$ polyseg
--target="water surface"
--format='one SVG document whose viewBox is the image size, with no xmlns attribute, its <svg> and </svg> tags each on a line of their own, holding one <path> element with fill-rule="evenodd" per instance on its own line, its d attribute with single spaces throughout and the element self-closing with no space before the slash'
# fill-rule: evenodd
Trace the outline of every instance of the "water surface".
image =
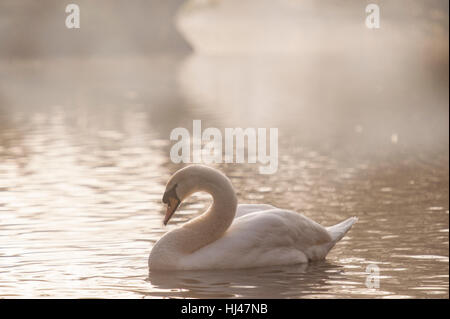
<svg viewBox="0 0 450 319">
<path fill-rule="evenodd" d="M 198 298 L 231 297 L 256 298 L 418 298 L 448 298 L 449 161 L 448 138 L 448 86 L 442 87 L 428 71 L 427 61 L 405 61 L 396 68 L 390 68 L 396 59 L 387 59 L 376 68 L 353 57 L 319 57 L 315 54 L 301 58 L 216 58 L 197 56 L 134 57 L 119 59 L 67 59 L 3 61 L 0 68 L 7 76 L 0 79 L 0 297 Z M 300 212 L 328 227 L 351 216 L 359 216 L 359 221 L 348 234 L 330 253 L 325 261 L 304 265 L 225 271 L 204 271 L 148 274 L 147 259 L 152 246 L 162 235 L 205 210 L 211 201 L 205 194 L 195 195 L 184 204 L 167 227 L 162 226 L 164 210 L 161 200 L 165 184 L 170 175 L 183 166 L 170 161 L 170 131 L 177 126 L 192 131 L 192 119 L 201 119 L 204 127 L 277 127 L 279 131 L 279 168 L 275 175 L 259 175 L 257 164 L 227 164 L 215 165 L 231 178 L 241 203 L 266 203 Z M 368 288 L 366 267 L 373 263 L 380 268 L 380 288 Z"/>
</svg>

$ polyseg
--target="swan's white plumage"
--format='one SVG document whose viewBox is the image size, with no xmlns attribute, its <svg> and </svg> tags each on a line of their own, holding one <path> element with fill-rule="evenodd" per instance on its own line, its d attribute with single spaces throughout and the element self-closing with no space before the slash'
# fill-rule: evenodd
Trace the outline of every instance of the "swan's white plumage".
<svg viewBox="0 0 450 319">
<path fill-rule="evenodd" d="M 208 235 L 202 234 L 202 222 L 206 234 L 208 233 L 207 227 L 212 228 L 217 227 L 222 215 L 227 215 L 228 209 L 224 213 L 215 215 L 214 209 L 221 210 L 213 204 L 208 212 L 178 229 L 170 232 L 160 239 L 153 249 L 149 259 L 149 269 L 180 270 L 207 269 L 225 269 L 297 264 L 325 258 L 330 249 L 340 240 L 356 221 L 354 217 L 334 226 L 326 228 L 312 220 L 296 212 L 280 209 L 271 205 L 261 204 L 243 204 L 234 206 L 235 214 L 228 214 L 228 218 L 232 218 L 231 225 L 212 241 L 207 240 Z M 194 173 L 198 174 L 215 175 L 218 180 L 226 177 L 212 169 L 201 166 L 195 165 L 198 169 Z M 195 244 L 204 240 L 206 244 L 193 251 L 188 250 L 190 236 Z M 221 202 L 216 197 L 227 192 L 211 192 L 215 201 Z M 183 178 L 179 178 L 178 183 L 182 183 Z M 210 180 L 205 184 L 211 184 Z"/>
<path fill-rule="evenodd" d="M 311 249 L 315 247 L 320 250 L 320 254 L 324 256 L 321 245 L 330 242 L 331 238 L 324 228 L 299 214 L 275 208 L 261 211 L 256 210 L 235 219 L 230 227 L 223 237 L 191 254 L 182 260 L 181 267 L 187 269 L 194 269 L 199 266 L 210 269 L 258 267 L 275 265 L 284 265 L 308 262 L 309 257 L 306 252 L 312 252 L 311 257 L 316 255 Z"/>
<path fill-rule="evenodd" d="M 236 213 L 235 219 L 250 213 L 266 211 L 272 209 L 277 209 L 274 206 L 266 204 L 239 204 L 237 208 Z"/>
</svg>

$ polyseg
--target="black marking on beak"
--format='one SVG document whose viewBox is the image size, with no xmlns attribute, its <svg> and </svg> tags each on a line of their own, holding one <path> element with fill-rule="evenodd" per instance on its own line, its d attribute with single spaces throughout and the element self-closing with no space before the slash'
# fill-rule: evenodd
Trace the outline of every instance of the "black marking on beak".
<svg viewBox="0 0 450 319">
<path fill-rule="evenodd" d="M 163 195 L 162 202 L 166 204 L 170 204 L 169 198 L 174 198 L 180 201 L 177 195 L 176 190 L 177 184 L 175 184 L 170 190 L 166 191 Z"/>
<path fill-rule="evenodd" d="M 162 199 L 163 203 L 168 204 L 167 209 L 163 223 L 166 225 L 180 204 L 181 202 L 177 195 L 176 190 L 177 184 L 175 184 L 171 189 L 165 192 Z"/>
</svg>

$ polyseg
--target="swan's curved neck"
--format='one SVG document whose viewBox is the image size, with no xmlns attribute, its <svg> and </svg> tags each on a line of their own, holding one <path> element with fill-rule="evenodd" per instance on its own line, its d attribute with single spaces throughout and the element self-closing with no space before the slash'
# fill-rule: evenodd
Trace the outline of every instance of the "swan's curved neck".
<svg viewBox="0 0 450 319">
<path fill-rule="evenodd" d="M 204 179 L 200 178 L 199 183 L 194 191 L 203 191 L 209 193 L 213 199 L 213 203 L 206 212 L 185 224 L 180 228 L 172 232 L 174 237 L 172 239 L 176 239 L 174 242 L 178 251 L 184 253 L 191 253 L 215 241 L 223 235 L 232 223 L 235 216 L 237 205 L 237 198 L 231 183 L 226 177 L 221 174 L 217 173 Z"/>
</svg>

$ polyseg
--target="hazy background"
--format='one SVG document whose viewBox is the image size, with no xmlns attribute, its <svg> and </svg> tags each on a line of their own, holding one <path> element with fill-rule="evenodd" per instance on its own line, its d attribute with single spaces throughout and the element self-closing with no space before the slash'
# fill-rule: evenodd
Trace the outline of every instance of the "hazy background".
<svg viewBox="0 0 450 319">
<path fill-rule="evenodd" d="M 189 52 L 189 46 L 175 30 L 172 20 L 176 10 L 183 1 L 153 1 L 135 0 L 131 1 L 103 0 L 95 1 L 83 0 L 73 2 L 69 1 L 47 0 L 38 1 L 30 0 L 2 0 L 0 4 L 0 37 L 1 41 L 0 52 L 1 57 L 27 58 L 73 56 L 105 56 L 129 54 L 139 54 Z M 70 30 L 65 27 L 65 7 L 71 3 L 76 3 L 81 9 L 81 28 L 77 30 Z"/>
</svg>

